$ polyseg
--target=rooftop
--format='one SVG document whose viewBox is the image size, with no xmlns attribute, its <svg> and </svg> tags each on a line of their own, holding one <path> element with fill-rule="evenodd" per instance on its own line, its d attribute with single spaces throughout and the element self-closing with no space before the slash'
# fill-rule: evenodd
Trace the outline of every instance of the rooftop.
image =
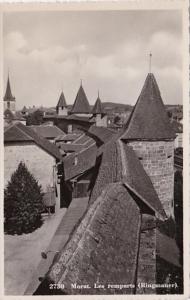
<svg viewBox="0 0 190 300">
<path fill-rule="evenodd" d="M 4 143 L 19 142 L 33 142 L 45 151 L 51 155 L 55 158 L 61 160 L 62 158 L 59 151 L 57 147 L 46 139 L 35 133 L 35 131 L 19 122 L 16 123 L 6 128 L 4 132 Z"/>
<path fill-rule="evenodd" d="M 92 110 L 92 114 L 102 114 L 103 112 L 100 97 L 99 99 L 99 94 L 98 97 L 96 101 Z"/>
<path fill-rule="evenodd" d="M 175 138 L 175 134 L 169 121 L 161 96 L 156 80 L 153 74 L 149 73 L 146 79 L 142 90 L 136 104 L 126 125 L 126 130 L 123 135 L 122 139 L 131 140 L 166 140 Z"/>
<path fill-rule="evenodd" d="M 71 113 L 85 113 L 90 114 L 91 112 L 90 106 L 87 98 L 83 88 L 82 85 L 81 85 L 79 89 L 74 103 L 71 110 Z"/>
<path fill-rule="evenodd" d="M 32 126 L 27 126 L 30 128 L 36 132 L 36 133 L 44 138 L 50 139 L 54 139 L 60 136 L 61 135 L 65 134 L 61 129 L 54 125 L 55 126 L 51 125 L 30 125 Z"/>
<path fill-rule="evenodd" d="M 64 94 L 63 93 L 62 91 L 61 94 L 57 104 L 57 107 L 67 107 L 67 106 Z"/>
</svg>

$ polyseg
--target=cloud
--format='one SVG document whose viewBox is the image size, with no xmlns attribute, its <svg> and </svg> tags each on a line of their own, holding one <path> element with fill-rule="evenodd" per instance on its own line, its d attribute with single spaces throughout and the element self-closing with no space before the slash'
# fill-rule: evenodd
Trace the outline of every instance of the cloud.
<svg viewBox="0 0 190 300">
<path fill-rule="evenodd" d="M 149 52 L 152 51 L 152 69 L 156 76 L 166 103 L 176 103 L 182 100 L 182 78 L 181 74 L 182 54 L 181 46 L 182 42 L 180 16 L 175 12 L 170 13 L 162 12 L 113 12 L 100 12 L 60 13 L 47 12 L 40 13 L 36 12 L 24 14 L 20 13 L 7 14 L 4 20 L 4 65 L 6 70 L 9 65 L 13 92 L 17 99 L 18 106 L 43 104 L 45 106 L 51 106 L 56 105 L 61 88 L 63 88 L 68 103 L 73 104 L 81 78 L 83 79 L 84 86 L 90 102 L 94 103 L 98 88 L 104 100 L 128 103 L 135 103 L 142 87 L 149 68 Z M 4 74 L 5 83 L 7 74 Z"/>
</svg>

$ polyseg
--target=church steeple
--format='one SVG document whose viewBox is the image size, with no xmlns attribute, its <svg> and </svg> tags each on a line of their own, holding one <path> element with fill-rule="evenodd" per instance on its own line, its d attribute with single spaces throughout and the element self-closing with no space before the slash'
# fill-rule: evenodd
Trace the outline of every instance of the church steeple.
<svg viewBox="0 0 190 300">
<path fill-rule="evenodd" d="M 4 99 L 4 101 L 15 101 L 15 97 L 13 97 L 11 90 L 10 83 L 9 74 L 8 76 L 7 85 L 5 94 Z"/>
<path fill-rule="evenodd" d="M 4 112 L 7 109 L 12 110 L 10 111 L 15 112 L 15 97 L 13 97 L 11 89 L 9 76 L 8 74 L 7 85 L 6 90 L 4 98 Z"/>
</svg>

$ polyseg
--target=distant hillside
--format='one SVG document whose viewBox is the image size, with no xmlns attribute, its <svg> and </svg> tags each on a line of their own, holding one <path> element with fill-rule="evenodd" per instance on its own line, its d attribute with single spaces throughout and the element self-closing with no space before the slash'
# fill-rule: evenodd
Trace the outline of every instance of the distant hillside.
<svg viewBox="0 0 190 300">
<path fill-rule="evenodd" d="M 103 101 L 102 106 L 105 111 L 112 111 L 116 112 L 131 111 L 133 107 L 133 106 L 126 104 L 117 103 L 109 102 L 104 102 Z"/>
<path fill-rule="evenodd" d="M 126 111 L 132 111 L 133 107 L 132 105 L 119 103 L 109 102 L 102 102 L 102 106 L 105 112 L 112 113 L 112 112 L 119 113 Z M 167 105 L 169 104 L 165 105 L 167 111 L 168 110 L 172 111 L 174 110 L 178 110 L 182 111 L 183 106 L 181 105 L 173 105 L 175 104 Z M 68 109 L 71 110 L 72 106 L 73 105 L 68 105 Z M 55 109 L 55 107 L 51 107 L 50 109 Z M 91 105 L 91 110 L 93 107 L 93 105 Z"/>
</svg>

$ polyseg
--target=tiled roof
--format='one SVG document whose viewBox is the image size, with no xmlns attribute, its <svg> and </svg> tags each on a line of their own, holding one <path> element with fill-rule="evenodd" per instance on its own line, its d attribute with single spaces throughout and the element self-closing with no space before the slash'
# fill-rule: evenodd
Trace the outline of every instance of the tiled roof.
<svg viewBox="0 0 190 300">
<path fill-rule="evenodd" d="M 99 148 L 97 154 L 101 160 L 97 176 L 95 180 L 94 186 L 92 190 L 90 199 L 90 203 L 93 203 L 101 193 L 101 192 L 106 186 L 107 185 L 114 182 L 121 182 L 122 180 L 122 162 L 119 153 L 116 140 L 114 140 L 107 143 L 103 146 L 102 152 L 99 152 Z"/>
<path fill-rule="evenodd" d="M 146 140 L 166 140 L 175 138 L 175 134 L 169 121 L 160 93 L 157 83 L 153 74 L 149 73 L 145 81 L 143 88 L 131 115 L 128 121 L 126 126 L 126 130 L 122 138 L 127 140 L 131 139 Z"/>
<path fill-rule="evenodd" d="M 71 110 L 71 113 L 88 113 L 89 115 L 90 111 L 90 106 L 87 98 L 83 88 L 82 85 L 81 85 L 77 94 L 75 101 Z"/>
<path fill-rule="evenodd" d="M 64 151 L 65 153 L 70 152 L 76 152 L 76 153 L 82 150 L 83 148 L 84 150 L 84 145 L 72 144 L 67 144 L 62 142 L 62 143 L 55 144 L 59 147 L 59 149 L 65 150 Z"/>
<path fill-rule="evenodd" d="M 156 247 L 157 253 L 155 254 L 161 258 L 165 260 L 163 261 L 169 262 L 169 263 L 178 267 L 181 267 L 180 262 L 180 254 L 179 249 L 174 238 L 172 238 L 163 233 L 160 232 L 158 228 L 156 233 L 157 241 L 157 249 Z"/>
<path fill-rule="evenodd" d="M 133 192 L 149 207 L 163 219 L 165 219 L 166 215 L 161 203 L 149 177 L 145 171 L 142 165 L 132 148 L 126 144 L 125 144 L 120 141 L 119 143 L 120 147 L 122 160 L 123 178 L 123 183 Z"/>
<path fill-rule="evenodd" d="M 43 137 L 49 139 L 54 139 L 61 135 L 65 134 L 64 133 L 61 129 L 56 126 L 46 125 L 31 125 L 33 126 L 28 126 L 32 129 L 38 134 Z"/>
<path fill-rule="evenodd" d="M 102 142 L 105 143 L 109 141 L 116 133 L 116 132 L 112 130 L 105 127 L 97 127 L 92 125 L 89 129 L 88 132 L 91 136 L 93 136 L 97 138 Z"/>
<path fill-rule="evenodd" d="M 74 114 L 72 114 L 68 116 L 67 117 L 68 120 L 79 121 L 91 123 L 92 123 L 96 122 L 94 121 L 90 118 L 88 117 L 90 116 L 78 116 Z"/>
<path fill-rule="evenodd" d="M 140 238 L 140 230 L 141 220 L 139 208 L 125 188 L 117 183 L 108 186 L 88 209 L 82 220 L 77 228 L 73 233 L 61 252 L 52 265 L 47 275 L 48 281 L 57 284 L 65 284 L 64 293 L 69 295 L 76 294 L 135 294 L 134 287 L 128 287 L 121 289 L 117 288 L 116 285 L 123 285 L 130 284 L 133 286 L 136 284 L 136 277 L 138 265 L 138 253 Z M 73 289 L 71 283 L 75 282 L 79 284 L 88 284 L 92 287 L 88 289 Z M 105 284 L 105 289 L 94 289 L 94 283 Z M 115 284 L 116 287 L 108 288 L 107 284 Z"/>
<path fill-rule="evenodd" d="M 4 99 L 4 101 L 15 101 L 15 97 L 13 97 L 11 90 L 9 77 L 8 75 L 7 85 L 5 94 Z"/>
<path fill-rule="evenodd" d="M 26 126 L 19 122 L 11 126 L 7 127 L 4 133 L 4 141 L 5 143 L 10 142 L 19 142 L 30 141 L 35 143 L 36 144 L 45 151 L 54 157 L 60 160 L 62 158 L 58 149 L 56 146 L 47 140 L 43 138 L 36 133 L 30 128 Z"/>
<path fill-rule="evenodd" d="M 64 92 L 62 92 L 58 101 L 57 106 L 58 107 L 66 107 L 67 106 L 64 94 L 62 93 Z"/>
<path fill-rule="evenodd" d="M 66 157 L 63 159 L 64 167 L 64 172 L 65 180 L 69 180 L 69 179 L 73 178 L 82 174 L 93 167 L 95 165 L 97 152 L 97 146 L 94 144 L 75 154 L 71 154 Z M 74 145 L 75 147 L 78 145 Z"/>
<path fill-rule="evenodd" d="M 100 97 L 99 99 L 99 95 L 92 110 L 92 114 L 102 114 L 103 112 Z"/>
<path fill-rule="evenodd" d="M 90 141 L 94 143 L 94 140 L 90 137 L 84 133 L 85 134 L 83 134 L 72 143 L 75 144 L 81 144 L 85 145 L 89 143 Z"/>
<path fill-rule="evenodd" d="M 68 134 L 63 137 L 62 138 L 63 141 L 73 141 L 77 139 L 81 134 L 79 133 L 80 134 L 76 133 L 70 133 Z"/>
</svg>

